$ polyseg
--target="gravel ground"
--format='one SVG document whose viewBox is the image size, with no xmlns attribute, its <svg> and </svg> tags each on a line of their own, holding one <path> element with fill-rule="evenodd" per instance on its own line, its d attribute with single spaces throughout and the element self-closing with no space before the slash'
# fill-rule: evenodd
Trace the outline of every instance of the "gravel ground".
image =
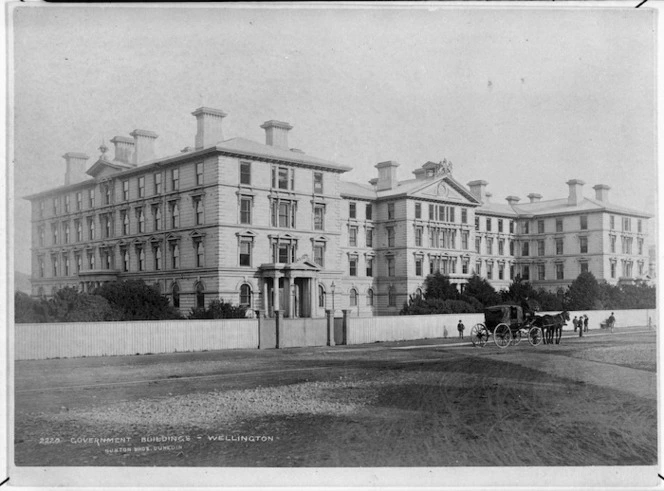
<svg viewBox="0 0 664 491">
<path fill-rule="evenodd" d="M 589 348 L 575 353 L 573 357 L 593 361 L 600 362 L 656 372 L 656 345 L 631 344 L 631 345 L 596 347 Z"/>
</svg>

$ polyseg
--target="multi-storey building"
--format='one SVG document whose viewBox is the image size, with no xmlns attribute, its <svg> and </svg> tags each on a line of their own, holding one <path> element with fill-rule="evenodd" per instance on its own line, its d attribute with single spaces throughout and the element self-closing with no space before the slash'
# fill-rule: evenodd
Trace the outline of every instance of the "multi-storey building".
<svg viewBox="0 0 664 491">
<path fill-rule="evenodd" d="M 408 181 L 397 180 L 398 162 L 377 163 L 378 177 L 366 185 L 342 181 L 339 176 L 352 168 L 308 155 L 288 146 L 289 123 L 271 120 L 262 124 L 266 137 L 264 145 L 242 138 L 223 139 L 223 111 L 202 107 L 192 113 L 198 122 L 194 145 L 176 155 L 155 158 L 156 133 L 140 130 L 113 138 L 114 157 L 107 157 L 107 148 L 102 145 L 100 158 L 88 169 L 86 154 L 66 153 L 65 185 L 26 197 L 32 202 L 32 282 L 34 295 L 50 295 L 63 286 L 76 286 L 87 292 L 107 281 L 138 278 L 154 285 L 184 312 L 218 298 L 271 312 L 280 308 L 285 316 L 322 317 L 326 308 L 349 308 L 356 315 L 396 314 L 410 295 L 421 291 L 427 274 L 440 271 L 461 289 L 472 273 L 479 273 L 500 290 L 518 274 L 538 286 L 555 289 L 569 285 L 580 272 L 589 271 L 612 283 L 643 277 L 648 273 L 648 251 L 644 247 L 649 215 L 608 203 L 608 185 L 595 185 L 596 199 L 582 197 L 582 181 L 570 179 L 568 198 L 544 201 L 539 194 L 531 193 L 529 203 L 518 204 L 520 198 L 509 196 L 504 204 L 493 203 L 485 181 L 471 181 L 466 187 L 453 178 L 451 162 L 426 162 Z"/>
</svg>

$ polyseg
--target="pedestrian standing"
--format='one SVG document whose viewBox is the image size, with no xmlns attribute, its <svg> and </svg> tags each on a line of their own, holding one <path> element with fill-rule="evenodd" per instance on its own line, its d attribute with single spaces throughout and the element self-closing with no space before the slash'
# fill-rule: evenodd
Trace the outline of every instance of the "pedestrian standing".
<svg viewBox="0 0 664 491">
<path fill-rule="evenodd" d="M 578 331 L 577 330 L 578 324 L 577 316 L 575 316 L 573 320 L 574 332 Z"/>
<path fill-rule="evenodd" d="M 616 319 L 615 320 L 614 312 L 612 312 L 607 321 L 607 327 L 609 327 L 610 328 L 612 333 L 613 333 L 613 331 Z"/>
<path fill-rule="evenodd" d="M 584 323 L 584 318 L 583 316 L 579 316 L 577 323 L 578 322 L 579 337 L 583 337 Z"/>
<path fill-rule="evenodd" d="M 588 332 L 589 326 L 589 319 L 587 315 L 584 315 L 584 331 L 587 332 Z"/>
<path fill-rule="evenodd" d="M 459 320 L 457 327 L 459 334 L 459 338 L 463 339 L 463 333 L 465 329 L 465 327 L 461 320 Z"/>
<path fill-rule="evenodd" d="M 443 333 L 444 338 L 447 339 L 448 337 L 448 330 L 445 324 L 444 328 Z"/>
</svg>

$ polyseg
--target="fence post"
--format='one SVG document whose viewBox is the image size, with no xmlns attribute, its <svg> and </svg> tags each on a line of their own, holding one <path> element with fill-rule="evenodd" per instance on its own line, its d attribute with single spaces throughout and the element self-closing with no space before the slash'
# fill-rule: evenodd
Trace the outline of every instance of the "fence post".
<svg viewBox="0 0 664 491">
<path fill-rule="evenodd" d="M 327 331 L 327 346 L 335 346 L 334 331 L 334 323 L 333 310 L 329 309 L 326 309 Z"/>
<path fill-rule="evenodd" d="M 283 317 L 283 310 L 274 310 L 274 313 L 276 321 L 276 347 L 277 349 L 281 348 L 280 344 L 281 336 L 280 337 L 281 331 L 281 325 Z"/>
<path fill-rule="evenodd" d="M 346 345 L 347 343 L 347 333 L 349 325 L 349 319 L 351 311 L 351 309 L 342 309 L 343 314 L 342 335 L 342 343 L 340 344 Z"/>
<path fill-rule="evenodd" d="M 261 349 L 261 327 L 263 315 L 262 317 L 262 311 L 259 309 L 254 310 L 254 311 L 256 315 L 258 330 L 257 334 L 258 344 L 258 349 Z"/>
</svg>

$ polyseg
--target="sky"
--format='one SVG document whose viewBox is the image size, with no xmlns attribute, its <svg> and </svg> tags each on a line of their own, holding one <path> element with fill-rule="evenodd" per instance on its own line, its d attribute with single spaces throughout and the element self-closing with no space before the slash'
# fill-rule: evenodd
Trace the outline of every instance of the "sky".
<svg viewBox="0 0 664 491">
<path fill-rule="evenodd" d="M 512 194 L 526 201 L 528 193 L 541 193 L 544 199 L 564 198 L 568 195 L 567 179 L 583 179 L 585 196 L 594 198 L 594 184 L 608 184 L 612 203 L 656 213 L 655 15 L 652 10 L 628 8 L 513 8 L 418 5 L 271 7 L 266 5 L 138 7 L 81 5 L 66 7 L 27 3 L 10 11 L 10 127 L 13 136 L 10 156 L 14 176 L 15 270 L 30 273 L 29 249 L 19 244 L 30 244 L 30 204 L 21 197 L 64 184 L 64 152 L 83 152 L 90 156 L 89 166 L 98 159 L 100 143 L 138 128 L 157 132 L 156 155 L 172 155 L 193 144 L 197 124 L 191 112 L 202 105 L 225 110 L 224 138 L 243 137 L 264 143 L 263 122 L 272 119 L 290 122 L 289 144 L 311 155 L 353 167 L 342 179 L 364 183 L 378 174 L 374 164 L 387 160 L 399 161 L 398 179 L 412 178 L 412 171 L 429 161 L 452 160 L 457 181 L 486 180 L 495 203 Z"/>
</svg>

